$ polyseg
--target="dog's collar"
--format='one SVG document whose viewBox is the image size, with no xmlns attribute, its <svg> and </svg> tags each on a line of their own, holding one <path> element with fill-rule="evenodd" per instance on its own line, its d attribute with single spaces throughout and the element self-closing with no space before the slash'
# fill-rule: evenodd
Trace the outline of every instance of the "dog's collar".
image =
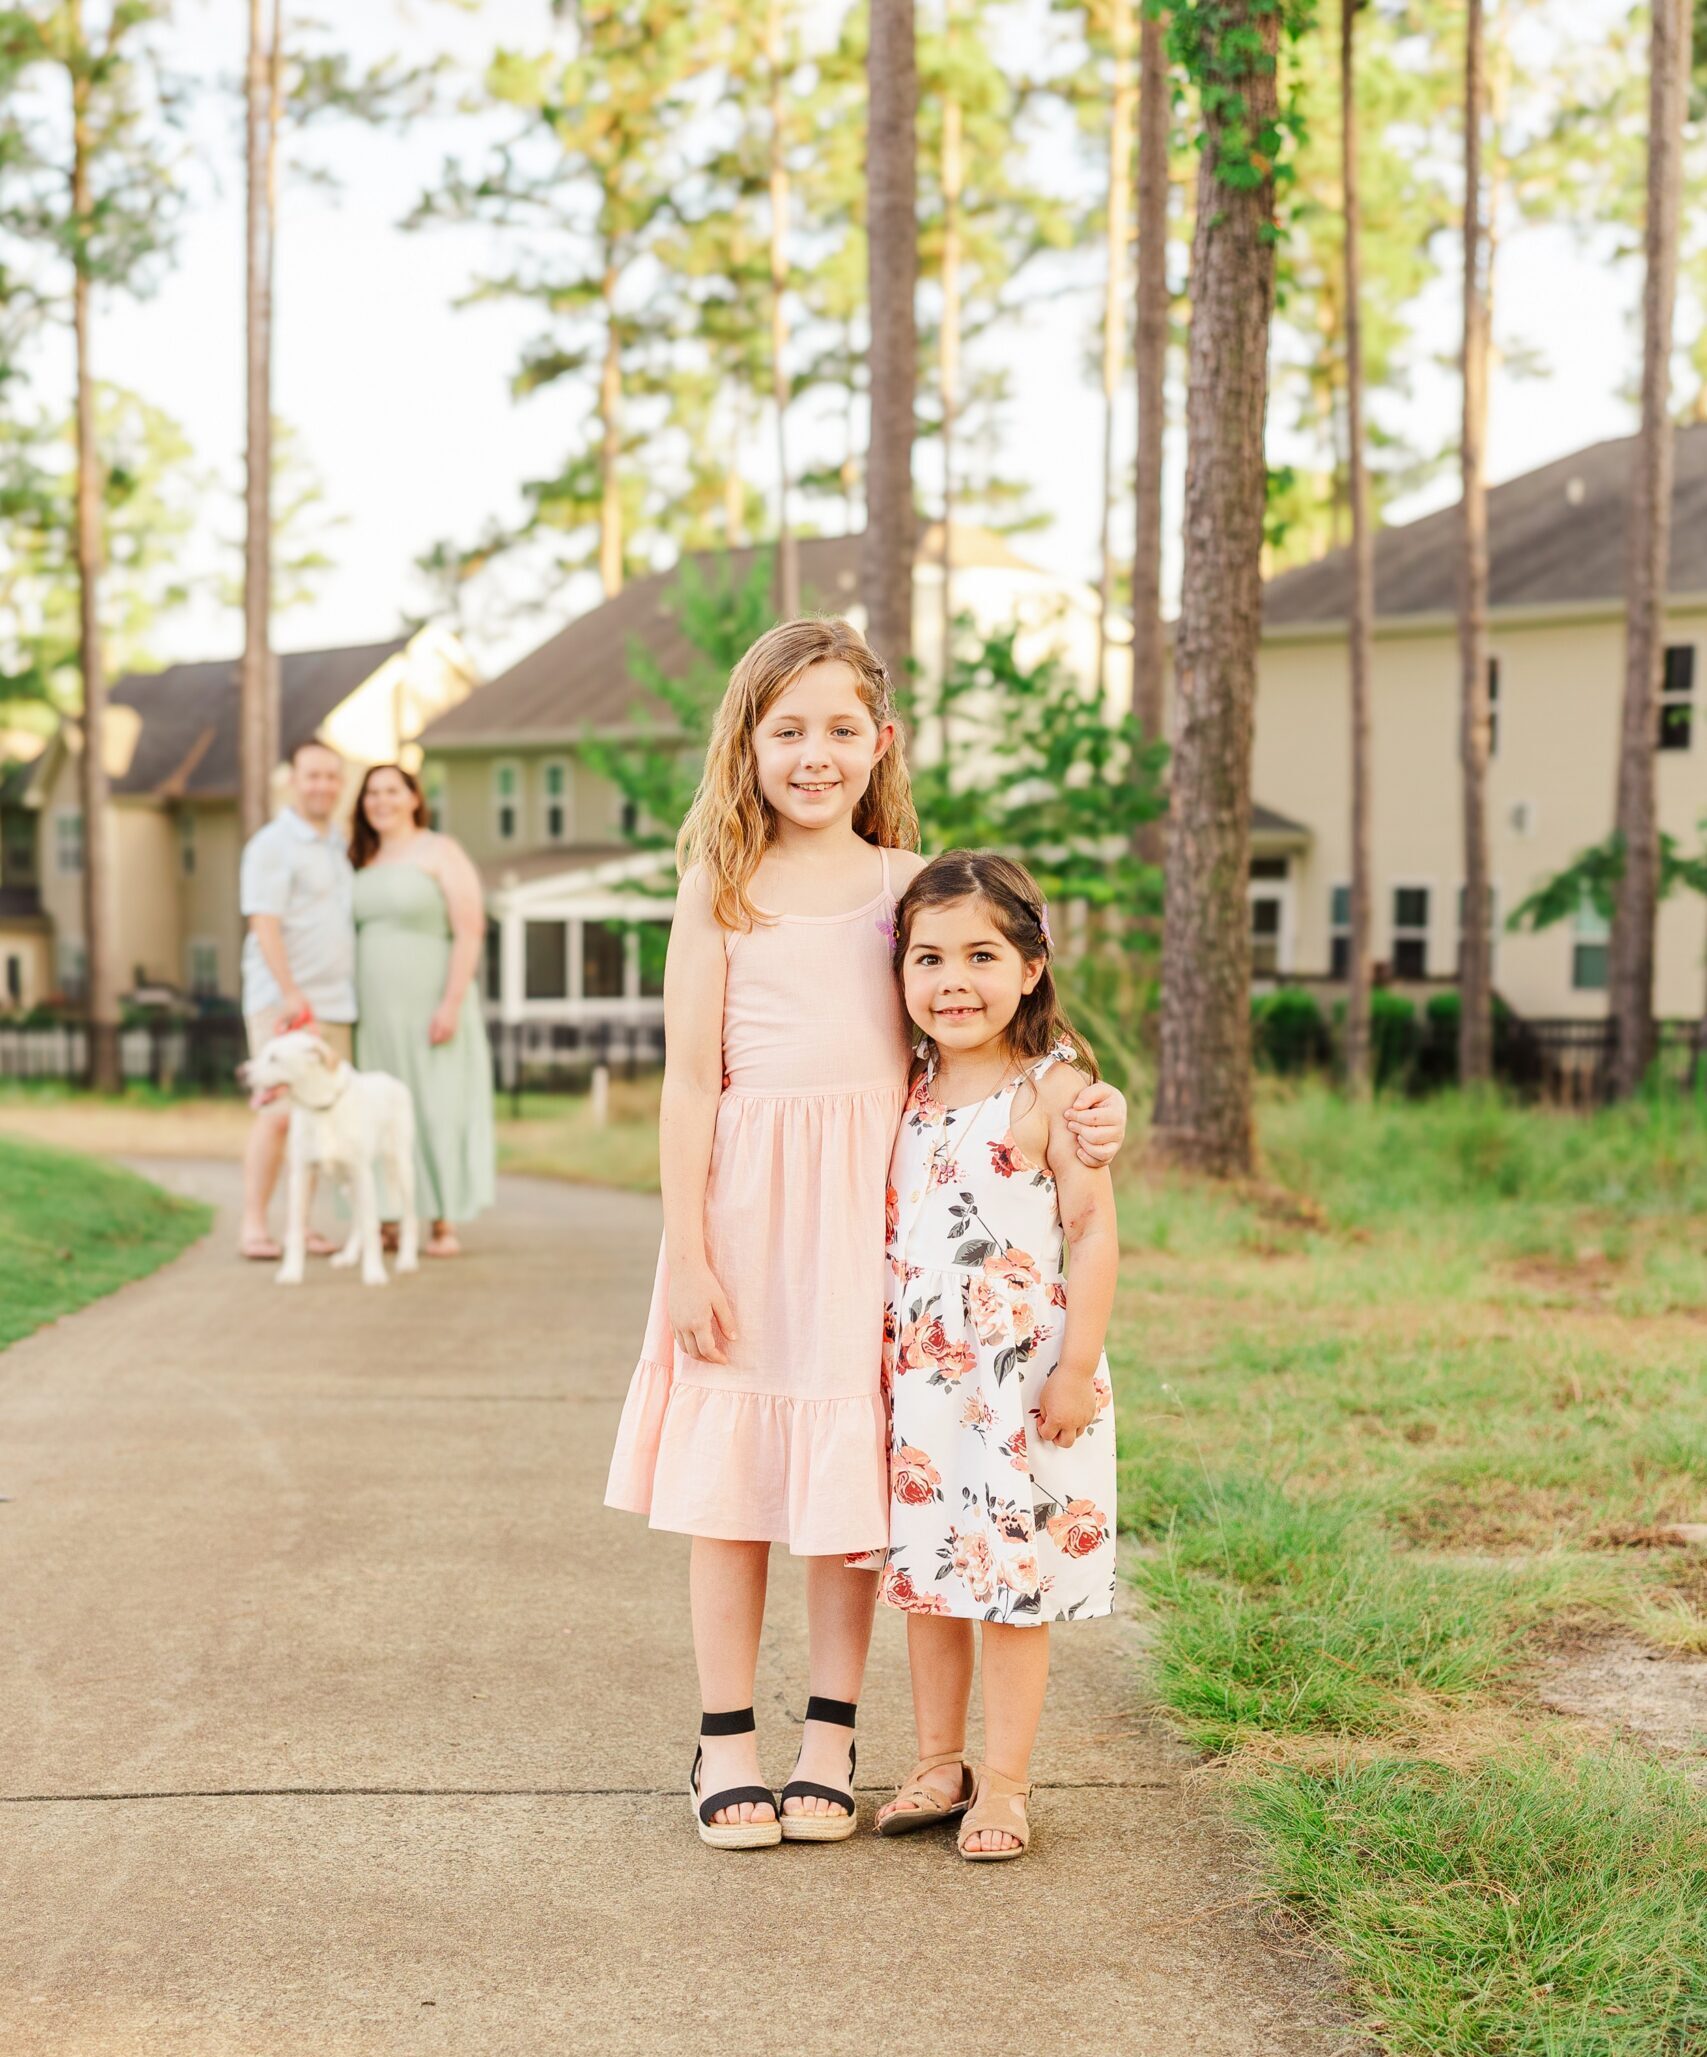
<svg viewBox="0 0 1707 2057">
<path fill-rule="evenodd" d="M 337 1076 L 338 1082 L 332 1096 L 327 1102 L 317 1103 L 302 1099 L 302 1104 L 311 1111 L 319 1113 L 329 1112 L 343 1097 L 355 1075 L 353 1067 L 346 1062 L 341 1064 Z"/>
</svg>

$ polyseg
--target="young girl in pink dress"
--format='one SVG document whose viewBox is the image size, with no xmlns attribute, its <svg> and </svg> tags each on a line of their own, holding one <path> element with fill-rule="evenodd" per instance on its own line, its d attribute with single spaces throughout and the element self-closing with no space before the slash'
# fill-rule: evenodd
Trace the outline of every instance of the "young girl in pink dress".
<svg viewBox="0 0 1707 2057">
<path fill-rule="evenodd" d="M 606 1502 L 693 1537 L 689 1592 L 703 1712 L 689 1795 L 701 1840 L 725 1849 L 845 1838 L 855 1831 L 852 1730 L 874 1613 L 877 1574 L 843 1562 L 888 1544 L 887 1426 L 881 1388 L 887 1168 L 907 1085 L 909 1041 L 890 966 L 896 899 L 919 867 L 917 827 L 886 669 L 846 621 L 804 618 L 768 631 L 737 665 L 713 727 L 702 783 L 677 845 L 682 879 L 665 972 L 666 1068 L 659 1130 L 665 1232 L 646 1338 L 617 1433 Z M 811 1692 L 795 1773 L 779 1799 L 760 1782 L 752 1701 L 770 1546 L 779 1541 L 806 1558 Z M 1124 1137 L 1124 1102 L 1109 1087 L 1087 1088 L 1071 1111 L 1086 1154 L 1106 1163 Z"/>
</svg>

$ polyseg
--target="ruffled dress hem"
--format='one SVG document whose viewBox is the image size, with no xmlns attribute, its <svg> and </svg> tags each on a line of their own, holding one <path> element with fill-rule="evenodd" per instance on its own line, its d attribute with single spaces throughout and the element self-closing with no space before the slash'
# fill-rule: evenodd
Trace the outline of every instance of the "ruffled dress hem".
<svg viewBox="0 0 1707 2057">
<path fill-rule="evenodd" d="M 837 1557 L 884 1550 L 888 1532 L 887 1421 L 881 1394 L 809 1399 L 692 1383 L 678 1379 L 670 1366 L 648 1357 L 635 1370 L 618 1430 L 605 1498 L 608 1507 L 647 1516 L 652 1529 L 722 1540 L 784 1543 L 794 1555 Z M 827 1495 L 828 1480 L 840 1488 Z"/>
</svg>

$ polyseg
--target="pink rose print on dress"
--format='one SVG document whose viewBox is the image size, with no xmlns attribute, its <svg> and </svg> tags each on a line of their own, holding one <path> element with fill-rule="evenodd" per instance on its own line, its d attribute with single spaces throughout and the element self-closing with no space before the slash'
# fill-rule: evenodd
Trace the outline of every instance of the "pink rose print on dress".
<svg viewBox="0 0 1707 2057">
<path fill-rule="evenodd" d="M 893 1497 L 905 1506 L 920 1506 L 941 1498 L 941 1475 L 927 1452 L 909 1445 L 902 1445 L 895 1453 L 891 1464 Z"/>
<path fill-rule="evenodd" d="M 1102 1545 L 1107 1535 L 1107 1517 L 1088 1499 L 1075 1499 L 1069 1501 L 1064 1509 L 1047 1521 L 1047 1531 L 1052 1542 L 1068 1557 L 1086 1557 Z"/>
<path fill-rule="evenodd" d="M 953 1570 L 967 1585 L 974 1600 L 986 1605 L 992 1597 L 995 1587 L 995 1566 L 988 1539 L 980 1530 L 963 1536 L 957 1529 L 950 1528 L 948 1540 L 948 1549 Z"/>
<path fill-rule="evenodd" d="M 992 1167 L 1001 1177 L 1010 1178 L 1028 1168 L 1008 1138 L 997 1141 L 991 1141 L 988 1146 L 991 1157 Z"/>
<path fill-rule="evenodd" d="M 1035 1261 L 1029 1254 L 1010 1245 L 1005 1250 L 986 1259 L 984 1268 L 987 1276 L 993 1281 L 1007 1286 L 1011 1291 L 1022 1292 L 1040 1283 L 1040 1275 Z"/>
<path fill-rule="evenodd" d="M 967 1281 L 967 1308 L 980 1342 L 989 1343 L 1006 1339 L 1012 1324 L 1008 1304 L 986 1278 L 974 1276 Z"/>
<path fill-rule="evenodd" d="M 910 1573 L 902 1566 L 890 1565 L 884 1576 L 881 1596 L 887 1603 L 911 1611 L 940 1615 L 949 1613 L 948 1602 L 940 1593 L 921 1592 L 914 1586 Z"/>
</svg>

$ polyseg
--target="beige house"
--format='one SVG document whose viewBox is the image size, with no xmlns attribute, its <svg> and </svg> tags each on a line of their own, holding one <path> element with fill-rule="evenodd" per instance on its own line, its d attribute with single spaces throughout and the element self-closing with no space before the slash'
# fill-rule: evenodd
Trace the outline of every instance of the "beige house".
<svg viewBox="0 0 1707 2057">
<path fill-rule="evenodd" d="M 232 659 L 128 676 L 113 686 L 104 742 L 111 788 L 118 960 L 123 988 L 166 987 L 203 999 L 237 997 L 242 926 L 238 908 L 238 666 Z M 81 728 L 67 721 L 31 765 L 14 770 L 0 794 L 0 972 L 9 981 L 0 1006 L 28 1007 L 50 994 L 78 997 L 85 966 L 82 885 Z M 429 721 L 463 701 L 479 682 L 474 667 L 454 636 L 430 626 L 408 637 L 352 648 L 286 654 L 280 660 L 281 741 L 285 751 L 320 733 L 348 758 L 352 787 L 367 763 L 419 760 L 414 740 Z"/>
<path fill-rule="evenodd" d="M 1487 795 L 1498 992 L 1522 1016 L 1595 1018 L 1605 1014 L 1606 933 L 1593 912 L 1539 934 L 1505 932 L 1504 919 L 1530 892 L 1612 828 L 1623 669 L 1624 516 L 1634 439 L 1603 442 L 1491 491 L 1490 685 L 1495 721 Z M 1454 978 L 1462 880 L 1455 580 L 1457 508 L 1379 534 L 1371 744 L 1376 953 L 1400 980 Z M 1266 590 L 1256 706 L 1253 788 L 1284 823 L 1254 836 L 1251 893 L 1254 963 L 1259 976 L 1327 978 L 1343 972 L 1347 930 L 1349 821 L 1348 552 L 1340 551 L 1271 580 Z M 1700 848 L 1707 805 L 1707 740 L 1696 714 L 1707 626 L 1707 425 L 1678 430 L 1664 685 L 1657 737 L 1660 826 L 1688 850 Z M 1694 894 L 1661 905 L 1656 1006 L 1665 1017 L 1700 1016 L 1704 1002 L 1707 906 Z"/>
<path fill-rule="evenodd" d="M 629 671 L 630 650 L 638 643 L 669 676 L 684 676 L 696 659 L 674 610 L 674 572 L 641 579 L 578 619 L 423 732 L 424 776 L 439 825 L 458 837 L 483 870 L 491 916 L 486 993 L 499 1023 L 540 1028 L 655 1025 L 661 1018 L 660 952 L 642 948 L 634 924 L 669 922 L 674 869 L 667 855 L 636 853 L 623 795 L 584 760 L 587 738 L 669 733 L 667 711 L 653 705 Z M 1095 594 L 1030 564 L 994 532 L 955 527 L 954 603 L 985 630 L 1022 624 L 1021 654 L 1053 650 L 1083 676 L 1095 666 Z M 802 538 L 799 550 L 803 605 L 864 620 L 858 592 L 862 538 Z M 927 680 L 941 673 L 941 529 L 922 534 L 915 578 L 915 649 Z M 1125 700 L 1127 652 L 1112 652 L 1111 703 Z M 743 550 L 727 558 L 736 579 L 750 571 L 755 553 Z"/>
</svg>

